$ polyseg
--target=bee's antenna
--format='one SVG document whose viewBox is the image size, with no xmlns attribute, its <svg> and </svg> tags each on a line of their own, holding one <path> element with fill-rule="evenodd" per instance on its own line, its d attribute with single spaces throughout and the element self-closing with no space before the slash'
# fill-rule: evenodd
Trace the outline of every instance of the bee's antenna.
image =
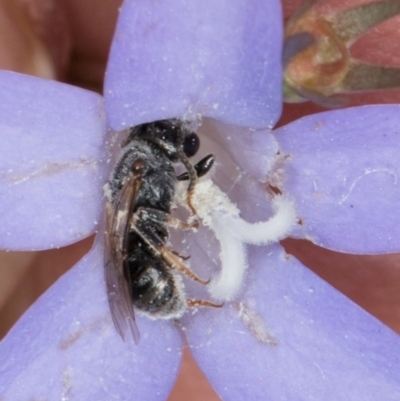
<svg viewBox="0 0 400 401">
<path fill-rule="evenodd" d="M 196 183 L 198 179 L 197 171 L 186 155 L 183 150 L 183 141 L 184 139 L 182 130 L 178 130 L 178 135 L 179 135 L 178 139 L 179 143 L 178 151 L 177 153 L 180 160 L 187 170 L 189 178 L 189 184 L 187 189 L 188 195 L 188 205 L 193 215 L 196 215 L 196 211 L 191 202 L 192 193 Z"/>
</svg>

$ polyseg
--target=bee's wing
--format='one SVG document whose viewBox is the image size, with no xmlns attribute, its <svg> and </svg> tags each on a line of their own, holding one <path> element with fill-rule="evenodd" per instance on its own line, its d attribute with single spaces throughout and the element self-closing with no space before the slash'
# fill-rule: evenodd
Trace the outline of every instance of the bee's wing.
<svg viewBox="0 0 400 401">
<path fill-rule="evenodd" d="M 140 179 L 134 176 L 129 176 L 120 191 L 114 206 L 109 202 L 107 202 L 106 209 L 106 213 L 105 276 L 111 313 L 116 330 L 124 340 L 127 328 L 129 327 L 135 342 L 138 343 L 140 337 L 138 329 L 136 325 L 133 306 L 131 300 L 128 283 L 124 275 L 123 269 L 125 254 L 125 250 L 124 243 L 129 232 L 129 227 L 133 208 L 140 185 Z"/>
</svg>

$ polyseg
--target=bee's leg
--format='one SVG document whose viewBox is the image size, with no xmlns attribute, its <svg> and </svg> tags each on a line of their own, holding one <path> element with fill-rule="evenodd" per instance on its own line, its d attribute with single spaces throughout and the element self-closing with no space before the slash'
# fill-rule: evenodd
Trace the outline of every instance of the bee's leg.
<svg viewBox="0 0 400 401">
<path fill-rule="evenodd" d="M 211 168 L 213 164 L 214 160 L 214 155 L 210 154 L 197 163 L 194 167 L 187 158 L 181 156 L 181 161 L 187 169 L 187 172 L 180 175 L 176 178 L 181 181 L 185 180 L 189 180 L 189 184 L 187 190 L 188 194 L 187 199 L 188 206 L 193 216 L 197 214 L 195 209 L 192 203 L 192 198 L 195 186 L 198 178 L 206 174 Z"/>
<path fill-rule="evenodd" d="M 210 301 L 204 300 L 187 299 L 187 306 L 192 308 L 193 307 L 201 306 L 202 307 L 209 307 L 220 308 L 224 306 L 224 303 L 220 304 L 217 304 Z"/>
<path fill-rule="evenodd" d="M 187 229 L 195 229 L 199 228 L 199 222 L 196 220 L 190 223 L 184 222 L 178 219 L 171 216 L 170 214 L 157 209 L 141 207 L 139 207 L 135 214 L 136 222 L 142 220 L 142 221 L 149 220 L 154 221 L 158 223 L 160 222 L 165 223 L 174 228 Z"/>
<path fill-rule="evenodd" d="M 187 171 L 189 184 L 187 188 L 187 194 L 188 192 L 187 200 L 188 206 L 190 210 L 192 215 L 196 215 L 197 214 L 191 200 L 196 183 L 197 183 L 198 177 L 195 167 L 192 165 L 190 161 L 183 152 L 182 150 L 179 155 L 180 160 L 186 169 Z"/>
<path fill-rule="evenodd" d="M 130 229 L 135 231 L 149 247 L 153 254 L 163 258 L 172 269 L 176 269 L 180 271 L 191 279 L 204 285 L 208 284 L 210 280 L 203 280 L 196 275 L 187 267 L 164 245 L 169 233 L 167 231 L 162 225 L 157 232 L 153 229 L 154 225 L 149 225 L 150 221 L 160 223 L 168 222 L 170 215 L 162 211 L 155 209 L 141 207 L 133 214 Z"/>
<path fill-rule="evenodd" d="M 170 249 L 168 250 L 176 256 L 185 261 L 190 259 L 190 256 L 184 256 L 180 254 L 174 250 L 172 249 Z"/>
<path fill-rule="evenodd" d="M 198 221 L 191 223 L 193 224 L 185 223 L 172 217 L 167 213 L 156 209 L 140 207 L 134 214 L 131 222 L 133 223 L 131 229 L 136 229 L 137 232 L 141 237 L 149 246 L 154 251 L 155 255 L 160 253 L 159 249 L 165 248 L 165 240 L 168 236 L 168 233 L 164 225 L 165 222 L 176 228 L 182 228 L 189 229 L 198 228 Z M 175 255 L 181 259 L 186 260 L 190 258 L 181 255 L 173 250 L 169 250 Z M 154 223 L 157 223 L 158 230 L 154 230 Z"/>
<path fill-rule="evenodd" d="M 204 280 L 199 277 L 194 273 L 187 267 L 176 258 L 170 250 L 164 247 L 165 248 L 161 249 L 161 254 L 163 257 L 167 262 L 171 268 L 179 270 L 180 272 L 184 274 L 191 279 L 201 284 L 206 285 L 210 282 L 210 278 L 209 280 Z"/>
<path fill-rule="evenodd" d="M 197 174 L 197 177 L 201 177 L 208 173 L 211 169 L 215 160 L 215 157 L 211 154 L 209 154 L 209 155 L 205 157 L 197 163 L 194 167 L 195 170 Z M 177 177 L 178 180 L 181 181 L 189 180 L 189 174 L 190 173 L 186 172 Z"/>
<path fill-rule="evenodd" d="M 170 226 L 174 228 L 178 228 L 187 230 L 188 229 L 198 229 L 200 224 L 198 220 L 194 220 L 194 221 L 189 223 L 187 222 L 183 222 L 182 220 L 175 218 L 170 215 L 169 216 L 167 222 Z"/>
<path fill-rule="evenodd" d="M 139 207 L 137 211 L 132 215 L 130 223 L 130 229 L 136 232 L 146 243 L 155 254 L 159 254 L 158 249 L 164 246 L 165 242 L 169 235 L 165 224 L 168 220 L 169 214 L 159 210 L 150 208 Z M 157 230 L 153 229 L 157 226 Z"/>
</svg>

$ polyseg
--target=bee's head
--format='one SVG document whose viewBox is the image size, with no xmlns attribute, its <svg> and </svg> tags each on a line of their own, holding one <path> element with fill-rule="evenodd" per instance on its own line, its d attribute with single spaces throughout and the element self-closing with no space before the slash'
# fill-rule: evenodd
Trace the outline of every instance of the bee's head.
<svg viewBox="0 0 400 401">
<path fill-rule="evenodd" d="M 123 145 L 125 145 L 134 139 L 139 139 L 147 141 L 167 155 L 168 158 L 172 161 L 176 161 L 180 159 L 179 152 L 182 151 L 188 157 L 194 156 L 197 152 L 200 146 L 200 140 L 196 133 L 186 128 L 182 121 L 175 119 L 171 119 L 169 120 L 162 120 L 147 124 L 143 124 L 133 128 L 127 140 Z"/>
</svg>

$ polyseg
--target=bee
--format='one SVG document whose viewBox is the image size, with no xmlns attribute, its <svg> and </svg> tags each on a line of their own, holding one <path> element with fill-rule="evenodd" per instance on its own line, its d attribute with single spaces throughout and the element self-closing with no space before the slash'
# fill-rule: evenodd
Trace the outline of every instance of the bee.
<svg viewBox="0 0 400 401">
<path fill-rule="evenodd" d="M 187 299 L 184 293 L 182 280 L 177 271 L 204 285 L 209 283 L 194 274 L 184 263 L 185 258 L 167 246 L 169 237 L 168 226 L 187 229 L 196 227 L 196 222 L 191 224 L 183 222 L 170 215 L 178 181 L 188 181 L 187 200 L 191 212 L 195 216 L 195 211 L 189 200 L 198 178 L 210 171 L 214 161 L 214 156 L 210 154 L 194 165 L 188 159 L 196 154 L 200 145 L 199 137 L 180 120 L 172 119 L 158 121 L 137 126 L 131 129 L 125 141 L 121 144 L 122 152 L 106 188 L 107 201 L 106 210 L 106 234 L 105 277 L 111 314 L 116 330 L 124 340 L 128 327 L 136 343 L 139 339 L 139 334 L 135 321 L 134 308 L 152 318 L 172 319 L 181 317 L 188 306 L 193 307 L 198 305 L 220 307 L 208 301 Z M 177 177 L 173 167 L 179 162 L 187 171 Z"/>
</svg>

